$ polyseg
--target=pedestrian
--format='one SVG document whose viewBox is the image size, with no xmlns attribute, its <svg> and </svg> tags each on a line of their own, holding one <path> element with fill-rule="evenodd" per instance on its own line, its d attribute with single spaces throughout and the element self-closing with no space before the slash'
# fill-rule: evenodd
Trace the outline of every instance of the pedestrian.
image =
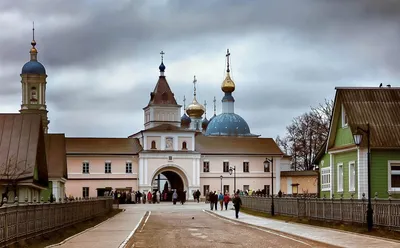
<svg viewBox="0 0 400 248">
<path fill-rule="evenodd" d="M 212 211 L 214 207 L 214 192 L 211 191 L 208 195 L 209 200 L 210 204 L 210 210 Z"/>
<path fill-rule="evenodd" d="M 147 198 L 148 203 L 151 204 L 152 200 L 152 195 L 151 191 L 148 191 Z"/>
<path fill-rule="evenodd" d="M 197 203 L 199 203 L 199 201 L 201 194 L 199 190 L 197 190 L 196 193 Z"/>
<path fill-rule="evenodd" d="M 180 200 L 182 205 L 185 203 L 186 199 L 186 191 L 182 191 L 184 192 L 181 192 Z"/>
<path fill-rule="evenodd" d="M 157 190 L 156 197 L 158 205 L 160 202 L 160 198 L 161 196 L 160 191 Z"/>
<path fill-rule="evenodd" d="M 218 196 L 218 200 L 220 204 L 220 209 L 222 212 L 223 208 L 223 204 L 224 196 L 221 191 L 220 194 Z"/>
<path fill-rule="evenodd" d="M 173 205 L 177 205 L 176 204 L 178 197 L 178 193 L 175 191 L 177 190 L 175 190 L 172 196 L 173 204 Z"/>
<path fill-rule="evenodd" d="M 232 201 L 235 209 L 235 213 L 236 219 L 240 216 L 239 215 L 240 208 L 242 204 L 241 198 L 240 198 L 238 194 L 235 194 L 234 199 Z"/>
<path fill-rule="evenodd" d="M 216 191 L 214 191 L 213 198 L 214 205 L 215 209 L 215 211 L 217 211 L 218 197 L 218 195 Z"/>
<path fill-rule="evenodd" d="M 226 211 L 230 200 L 229 194 L 227 192 L 224 197 L 224 201 L 223 199 L 225 205 L 225 209 Z"/>
</svg>

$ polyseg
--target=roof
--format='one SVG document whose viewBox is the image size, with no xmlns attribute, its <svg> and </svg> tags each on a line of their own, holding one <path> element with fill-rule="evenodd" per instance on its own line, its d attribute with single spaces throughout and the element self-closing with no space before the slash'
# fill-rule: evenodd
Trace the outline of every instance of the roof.
<svg viewBox="0 0 400 248">
<path fill-rule="evenodd" d="M 206 132 L 206 136 L 258 136 L 251 133 L 248 125 L 246 121 L 240 116 L 234 113 L 222 113 L 213 118 L 208 124 Z"/>
<path fill-rule="evenodd" d="M 48 174 L 49 178 L 62 178 L 62 177 L 67 179 L 68 175 L 67 174 L 66 148 L 65 135 L 63 134 L 46 134 L 45 137 L 46 150 L 48 169 Z"/>
<path fill-rule="evenodd" d="M 22 68 L 21 74 L 34 74 L 45 75 L 46 73 L 45 67 L 39 62 L 34 60 L 31 60 L 24 64 L 24 65 Z"/>
<path fill-rule="evenodd" d="M 95 138 L 73 137 L 66 137 L 66 151 L 68 155 L 81 155 L 86 154 L 109 155 L 135 155 L 139 153 L 142 149 L 138 139 L 134 138 Z"/>
<path fill-rule="evenodd" d="M 272 138 L 241 137 L 217 136 L 205 136 L 200 134 L 196 136 L 195 143 L 195 150 L 203 154 L 214 154 L 247 155 L 284 155 L 278 146 Z"/>
<path fill-rule="evenodd" d="M 148 104 L 149 105 L 178 105 L 174 96 L 174 95 L 171 90 L 165 76 L 159 76 L 159 79 L 153 91 L 150 95 L 150 100 Z"/>
<path fill-rule="evenodd" d="M 334 109 L 330 133 L 330 137 L 335 137 L 337 127 L 342 103 L 348 118 L 348 124 L 351 129 L 352 133 L 356 133 L 357 126 L 366 130 L 369 123 L 371 136 L 370 134 L 371 147 L 380 148 L 396 148 L 400 147 L 400 88 L 396 87 L 374 88 L 370 87 L 366 88 L 336 88 L 336 92 Z M 329 139 L 328 148 L 332 147 L 334 140 Z M 365 141 L 366 146 L 366 139 L 362 139 Z"/>
<path fill-rule="evenodd" d="M 162 124 L 145 130 L 140 131 L 129 136 L 130 137 L 132 137 L 136 135 L 141 132 L 196 132 L 193 130 L 184 128 L 169 124 Z"/>
<path fill-rule="evenodd" d="M 44 135 L 41 120 L 41 116 L 37 114 L 0 114 L 0 172 L 0 176 L 2 179 L 6 179 L 6 177 L 19 180 L 26 179 L 30 182 L 40 186 L 47 187 L 48 178 L 46 156 L 45 150 Z M 16 170 L 13 173 L 5 172 L 5 170 Z M 35 177 L 35 167 L 37 173 Z"/>
<path fill-rule="evenodd" d="M 285 177 L 302 176 L 313 176 L 317 177 L 318 175 L 318 171 L 308 170 L 304 171 L 281 171 L 281 177 Z"/>
</svg>

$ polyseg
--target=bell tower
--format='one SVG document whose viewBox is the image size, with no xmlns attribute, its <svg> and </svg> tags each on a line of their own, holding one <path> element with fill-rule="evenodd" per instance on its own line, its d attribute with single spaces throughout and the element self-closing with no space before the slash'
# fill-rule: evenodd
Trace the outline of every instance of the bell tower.
<svg viewBox="0 0 400 248">
<path fill-rule="evenodd" d="M 33 34 L 33 38 L 31 43 L 32 47 L 30 50 L 30 61 L 24 64 L 20 76 L 21 76 L 22 90 L 22 102 L 20 112 L 22 114 L 28 113 L 32 114 L 33 113 L 40 114 L 42 118 L 42 122 L 45 134 L 48 132 L 48 125 L 50 122 L 48 119 L 47 113 L 48 113 L 46 105 L 46 79 L 47 77 L 45 67 L 37 60 L 37 56 L 38 52 L 36 48 L 36 43 L 34 35 L 34 26 L 32 30 Z"/>
</svg>

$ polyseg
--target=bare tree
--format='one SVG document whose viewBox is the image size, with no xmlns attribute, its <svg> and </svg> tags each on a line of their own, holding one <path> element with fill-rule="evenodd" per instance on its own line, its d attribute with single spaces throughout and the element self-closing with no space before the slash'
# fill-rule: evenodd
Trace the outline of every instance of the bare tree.
<svg viewBox="0 0 400 248">
<path fill-rule="evenodd" d="M 0 166 L 0 183 L 4 188 L 1 201 L 1 207 L 4 203 L 4 196 L 7 200 L 9 197 L 9 193 L 12 192 L 14 193 L 14 196 L 17 196 L 18 185 L 23 177 L 31 173 L 32 166 L 30 166 L 24 161 L 18 161 L 14 157 L 10 157 L 9 159 Z"/>
<path fill-rule="evenodd" d="M 285 153 L 292 156 L 291 167 L 295 170 L 312 170 L 312 162 L 321 147 L 327 138 L 329 131 L 329 127 L 333 104 L 333 100 L 325 100 L 325 102 L 318 105 L 318 107 L 311 107 L 311 110 L 297 117 L 295 117 L 290 125 L 286 127 L 286 134 L 283 138 L 277 137 L 276 142 Z"/>
</svg>

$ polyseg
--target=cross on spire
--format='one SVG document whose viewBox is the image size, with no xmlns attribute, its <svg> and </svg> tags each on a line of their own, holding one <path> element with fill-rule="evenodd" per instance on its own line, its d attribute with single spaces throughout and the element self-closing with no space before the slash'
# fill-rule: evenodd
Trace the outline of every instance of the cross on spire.
<svg viewBox="0 0 400 248">
<path fill-rule="evenodd" d="M 205 99 L 204 103 L 205 113 L 204 111 L 206 117 L 207 107 L 207 102 Z"/>
<path fill-rule="evenodd" d="M 161 58 L 161 63 L 163 63 L 163 57 L 165 53 L 162 51 L 160 52 Z"/>
<path fill-rule="evenodd" d="M 213 99 L 214 107 L 214 115 L 216 115 L 216 98 L 214 95 L 214 101 Z"/>
<path fill-rule="evenodd" d="M 229 59 L 230 55 L 229 49 L 227 49 L 227 55 L 226 53 L 227 63 L 227 72 L 230 72 L 230 67 L 229 69 L 230 66 L 230 60 L 229 62 L 230 57 Z"/>
<path fill-rule="evenodd" d="M 184 106 L 184 111 L 186 108 L 186 98 L 184 94 L 183 100 Z"/>
<path fill-rule="evenodd" d="M 193 79 L 194 89 L 194 97 L 196 97 L 196 84 L 197 80 L 195 74 L 194 77 L 194 81 Z"/>
<path fill-rule="evenodd" d="M 32 27 L 33 35 L 33 39 L 31 40 L 35 40 L 34 33 L 35 30 L 34 25 L 34 20 L 33 23 L 33 29 Z"/>
</svg>

